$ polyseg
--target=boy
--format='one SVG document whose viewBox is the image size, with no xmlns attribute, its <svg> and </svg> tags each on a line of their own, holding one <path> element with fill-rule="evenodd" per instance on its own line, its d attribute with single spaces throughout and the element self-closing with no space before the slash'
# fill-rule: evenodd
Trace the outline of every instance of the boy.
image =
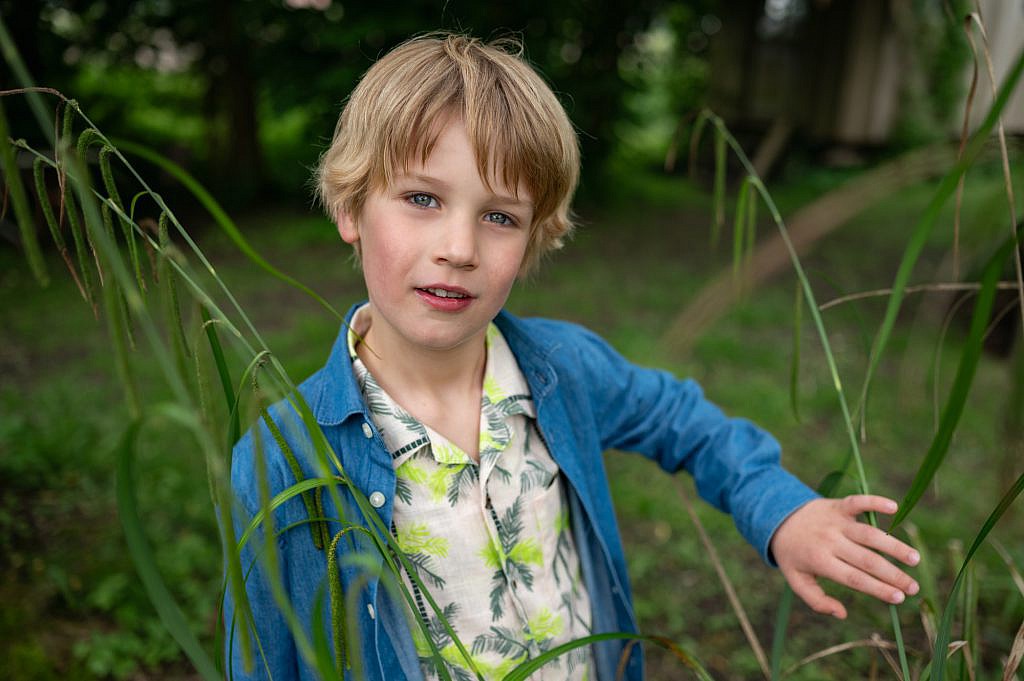
<svg viewBox="0 0 1024 681">
<path fill-rule="evenodd" d="M 876 496 L 822 500 L 780 467 L 778 443 L 748 422 L 726 418 L 692 382 L 629 364 L 596 335 L 569 323 L 518 319 L 502 311 L 514 281 L 567 236 L 579 162 L 575 132 L 550 88 L 508 45 L 487 45 L 459 35 L 416 37 L 395 49 L 370 68 L 346 105 L 318 173 L 320 195 L 343 240 L 355 246 L 370 301 L 351 310 L 326 366 L 299 387 L 350 482 L 364 494 L 419 579 L 401 570 L 409 601 L 381 586 L 382 557 L 363 532 L 351 532 L 338 542 L 339 578 L 356 631 L 341 632 L 367 680 L 438 678 L 428 635 L 453 679 L 499 678 L 523 661 L 590 633 L 636 631 L 623 555 L 601 456 L 609 448 L 642 452 L 671 472 L 687 469 L 705 500 L 733 515 L 740 531 L 769 563 L 776 562 L 794 589 L 814 610 L 845 618 L 844 606 L 822 592 L 815 579 L 820 575 L 896 604 L 919 587 L 877 551 L 914 565 L 918 558 L 909 546 L 855 519 L 862 511 L 892 513 L 896 503 Z M 277 545 L 281 586 L 308 641 L 319 627 L 331 633 L 327 559 L 311 537 L 306 506 L 294 497 L 276 510 Z M 294 641 L 260 561 L 245 581 L 259 645 L 253 672 L 258 678 L 313 678 L 310 647 Z M 231 477 L 239 500 L 251 517 L 260 508 L 259 457 L 264 458 L 271 495 L 297 482 L 275 435 L 263 424 L 237 444 Z M 618 640 L 575 649 L 551 662 L 531 679 L 612 679 L 626 642 Z M 272 414 L 306 477 L 317 477 L 310 440 L 287 407 L 277 406 Z M 369 526 L 346 487 L 339 486 L 345 518 Z M 429 593 L 469 655 L 464 657 L 428 603 Z M 225 619 L 229 633 L 247 624 L 228 599 Z M 229 662 L 237 679 L 244 675 L 236 632 Z M 642 678 L 640 655 L 635 648 L 626 668 L 626 679 Z M 324 495 L 324 518 L 339 518 L 330 496 Z M 243 553 L 243 570 L 255 556 L 251 545 Z M 331 521 L 327 536 L 335 537 L 342 525 Z M 430 623 L 426 634 L 411 618 Z"/>
</svg>

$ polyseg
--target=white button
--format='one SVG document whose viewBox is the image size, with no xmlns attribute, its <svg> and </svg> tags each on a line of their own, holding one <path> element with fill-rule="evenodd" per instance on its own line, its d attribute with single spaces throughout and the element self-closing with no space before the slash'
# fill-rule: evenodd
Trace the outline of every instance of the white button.
<svg viewBox="0 0 1024 681">
<path fill-rule="evenodd" d="M 373 432 L 369 423 L 364 422 L 362 425 L 362 430 L 365 437 L 369 439 L 373 437 Z"/>
<path fill-rule="evenodd" d="M 373 605 L 371 604 L 367 604 L 367 608 L 369 616 L 371 619 L 375 619 L 375 610 Z"/>
<path fill-rule="evenodd" d="M 381 508 L 386 503 L 386 498 L 384 494 L 379 491 L 373 491 L 369 497 L 369 501 L 372 506 L 376 508 Z"/>
</svg>

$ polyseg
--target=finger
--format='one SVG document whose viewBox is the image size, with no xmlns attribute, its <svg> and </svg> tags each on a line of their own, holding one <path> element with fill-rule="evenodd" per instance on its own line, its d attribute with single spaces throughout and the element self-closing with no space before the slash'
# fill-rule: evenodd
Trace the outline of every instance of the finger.
<svg viewBox="0 0 1024 681">
<path fill-rule="evenodd" d="M 821 614 L 831 615 L 839 619 L 846 619 L 846 610 L 839 601 L 827 595 L 811 574 L 795 572 L 784 572 L 785 577 L 796 595 L 800 597 L 812 610 Z"/>
<path fill-rule="evenodd" d="M 907 595 L 915 595 L 919 590 L 919 585 L 912 577 L 875 552 L 855 544 L 851 544 L 840 549 L 838 556 L 849 566 L 856 570 L 860 570 L 880 582 L 896 589 Z M 881 599 L 891 603 L 895 597 L 890 590 L 889 597 L 880 596 Z"/>
<path fill-rule="evenodd" d="M 884 497 L 876 495 L 863 495 L 852 495 L 845 497 L 841 500 L 841 509 L 846 513 L 853 516 L 863 513 L 872 511 L 887 514 L 894 514 L 898 509 L 898 504 L 894 500 Z"/>
<path fill-rule="evenodd" d="M 905 600 L 906 594 L 900 589 L 888 584 L 859 568 L 844 562 L 839 562 L 839 564 L 827 573 L 823 572 L 822 576 L 826 577 L 837 583 L 866 594 L 890 604 L 899 604 Z"/>
<path fill-rule="evenodd" d="M 916 566 L 920 561 L 920 554 L 911 546 L 891 535 L 879 529 L 863 523 L 857 523 L 846 529 L 845 534 L 850 540 L 858 544 L 893 557 L 910 566 Z"/>
</svg>

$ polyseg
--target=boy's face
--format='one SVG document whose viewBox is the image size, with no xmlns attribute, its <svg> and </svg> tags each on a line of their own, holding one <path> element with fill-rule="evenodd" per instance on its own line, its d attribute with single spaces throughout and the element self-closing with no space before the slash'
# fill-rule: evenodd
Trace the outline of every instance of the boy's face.
<svg viewBox="0 0 1024 681">
<path fill-rule="evenodd" d="M 479 175 L 473 150 L 460 117 L 452 116 L 425 163 L 412 162 L 407 170 L 395 175 L 391 184 L 368 195 L 359 216 L 339 215 L 339 233 L 346 242 L 359 245 L 362 269 L 375 316 L 366 342 L 376 350 L 387 352 L 419 349 L 448 350 L 482 338 L 487 326 L 505 303 L 522 264 L 530 236 L 533 208 L 529 193 L 520 185 L 517 192 L 495 180 L 490 191 Z"/>
</svg>

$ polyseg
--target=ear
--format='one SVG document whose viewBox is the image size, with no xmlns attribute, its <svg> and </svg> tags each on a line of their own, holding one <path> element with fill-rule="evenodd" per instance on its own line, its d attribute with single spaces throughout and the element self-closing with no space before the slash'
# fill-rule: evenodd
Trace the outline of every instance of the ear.
<svg viewBox="0 0 1024 681">
<path fill-rule="evenodd" d="M 336 222 L 339 234 L 344 241 L 355 246 L 359 240 L 359 231 L 356 219 L 347 211 L 343 209 L 337 213 Z"/>
</svg>

